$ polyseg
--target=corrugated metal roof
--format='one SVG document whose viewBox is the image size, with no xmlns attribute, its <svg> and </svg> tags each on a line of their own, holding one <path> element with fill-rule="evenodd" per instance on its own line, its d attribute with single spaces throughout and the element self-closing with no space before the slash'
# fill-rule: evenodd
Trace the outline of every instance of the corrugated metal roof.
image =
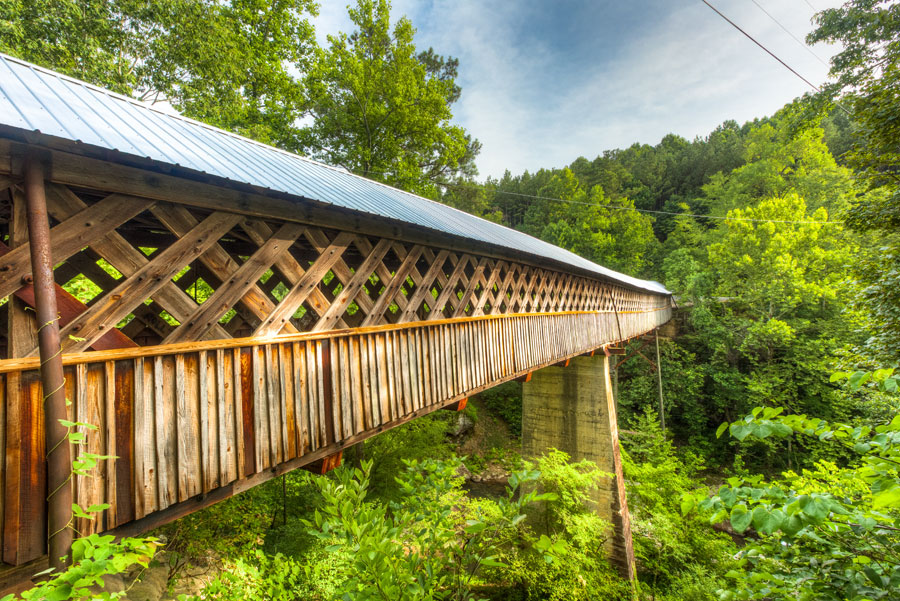
<svg viewBox="0 0 900 601">
<path fill-rule="evenodd" d="M 504 247 L 514 256 L 521 253 L 542 257 L 588 271 L 638 289 L 665 294 L 669 292 L 659 283 L 637 279 L 603 267 L 565 250 L 515 230 L 481 219 L 440 203 L 420 197 L 177 115 L 169 114 L 137 101 L 0 53 L 0 124 L 19 128 L 182 167 L 202 173 L 420 226 L 462 238 Z"/>
</svg>

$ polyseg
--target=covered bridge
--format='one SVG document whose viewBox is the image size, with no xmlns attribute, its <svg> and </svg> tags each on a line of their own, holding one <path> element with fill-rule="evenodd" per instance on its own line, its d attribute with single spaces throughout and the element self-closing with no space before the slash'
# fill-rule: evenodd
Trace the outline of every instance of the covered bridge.
<svg viewBox="0 0 900 601">
<path fill-rule="evenodd" d="M 334 457 L 341 449 L 435 409 L 455 405 L 478 391 L 649 332 L 670 319 L 670 295 L 661 285 L 614 272 L 547 243 L 449 207 L 217 129 L 0 54 L 0 312 L 0 495 L 1 585 L 34 570 L 49 550 L 65 548 L 66 495 L 83 507 L 108 503 L 95 520 L 75 519 L 76 531 L 140 532 L 298 467 Z M 66 431 L 58 417 L 97 427 L 76 426 L 86 436 L 82 450 L 119 457 L 100 464 L 95 478 L 76 476 L 68 486 L 69 445 L 57 444 Z M 555 385 L 549 380 L 526 393 L 526 441 L 541 438 L 528 432 L 557 422 L 536 412 Z M 609 459 L 618 464 L 614 410 L 604 411 Z M 606 358 L 601 357 L 594 387 L 605 400 Z M 624 502 L 620 470 L 612 507 L 621 513 Z M 572 412 L 562 407 L 558 417 L 572 420 Z"/>
</svg>

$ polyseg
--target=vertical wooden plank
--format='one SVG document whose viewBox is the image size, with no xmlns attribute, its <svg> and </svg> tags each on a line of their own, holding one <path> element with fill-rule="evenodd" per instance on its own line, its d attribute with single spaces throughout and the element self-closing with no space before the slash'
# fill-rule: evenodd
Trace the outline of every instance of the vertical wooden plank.
<svg viewBox="0 0 900 601">
<path fill-rule="evenodd" d="M 400 349 L 400 365 L 398 386 L 401 390 L 401 414 L 404 415 L 412 412 L 415 408 L 412 402 L 412 376 L 410 368 L 408 333 L 406 330 L 402 330 L 397 333 L 397 338 Z"/>
<path fill-rule="evenodd" d="M 279 367 L 277 353 L 274 344 L 268 344 L 260 347 L 263 357 L 264 378 L 269 430 L 268 434 L 270 463 L 267 467 L 277 465 L 283 461 L 283 453 L 281 441 L 282 428 L 281 424 L 282 420 L 279 378 Z"/>
<path fill-rule="evenodd" d="M 18 522 L 12 525 L 16 530 L 15 536 L 9 536 L 13 533 L 7 528 L 7 539 L 4 543 L 13 542 L 18 546 L 11 549 L 4 547 L 4 555 L 12 554 L 13 563 L 20 564 L 37 558 L 46 553 L 46 517 L 45 500 L 47 496 L 44 427 L 42 400 L 42 387 L 36 371 L 23 374 L 20 379 L 21 393 L 18 404 L 19 416 L 19 440 L 8 441 L 19 446 L 18 458 L 23 471 L 18 482 L 18 488 L 13 491 L 17 493 L 14 501 L 18 506 Z"/>
<path fill-rule="evenodd" d="M 216 396 L 218 419 L 217 424 L 218 428 L 219 482 L 221 487 L 236 478 L 234 455 L 233 389 L 231 377 L 232 372 L 230 360 L 234 355 L 224 349 L 216 349 L 215 361 Z"/>
<path fill-rule="evenodd" d="M 76 364 L 73 370 L 66 369 L 66 382 L 73 377 L 74 389 L 74 395 L 67 394 L 67 398 L 71 401 L 72 421 L 82 424 L 89 424 L 88 405 L 88 389 L 87 364 Z M 89 476 L 75 474 L 72 479 L 73 483 L 73 502 L 84 508 L 89 507 Z M 74 518 L 74 529 L 79 533 L 84 532 L 89 535 L 90 520 L 83 518 Z M 86 426 L 77 426 L 72 429 L 82 436 L 82 440 L 86 442 L 91 432 Z M 75 446 L 72 450 L 72 459 L 76 458 L 87 449 L 85 444 Z"/>
<path fill-rule="evenodd" d="M 369 336 L 364 335 L 357 337 L 353 337 L 351 344 L 351 352 L 354 356 L 354 371 L 359 374 L 358 387 L 360 394 L 359 400 L 357 404 L 361 407 L 360 417 L 356 423 L 357 432 L 365 430 L 373 427 L 372 398 L 370 388 L 368 348 L 368 344 Z"/>
<path fill-rule="evenodd" d="M 258 420 L 256 413 L 259 404 L 255 396 L 255 389 L 254 364 L 258 359 L 254 358 L 256 354 L 254 346 L 240 349 L 239 357 L 235 356 L 237 362 L 239 359 L 241 399 L 241 431 L 237 437 L 241 441 L 243 452 L 243 473 L 240 477 L 246 477 L 257 472 L 258 461 L 257 456 L 257 442 L 258 432 L 255 426 Z"/>
<path fill-rule="evenodd" d="M 334 399 L 339 399 L 340 413 L 340 439 L 345 439 L 353 434 L 354 414 L 356 408 L 354 404 L 354 392 L 351 385 L 350 375 L 352 368 L 350 364 L 349 349 L 349 341 L 347 337 L 342 337 L 336 340 L 339 351 L 338 360 L 333 366 Z"/>
<path fill-rule="evenodd" d="M 383 334 L 376 334 L 374 339 L 375 349 L 375 363 L 377 368 L 378 380 L 378 397 L 381 423 L 388 423 L 392 418 L 390 402 L 390 390 L 391 382 L 389 379 L 390 366 L 389 359 L 386 355 L 386 336 Z"/>
<path fill-rule="evenodd" d="M 204 493 L 221 486 L 220 469 L 221 456 L 219 452 L 219 423 L 222 418 L 218 410 L 218 390 L 216 372 L 216 352 L 203 351 L 198 354 L 198 385 L 200 393 L 201 407 L 200 421 L 201 439 L 205 431 L 206 445 L 201 440 L 201 448 L 205 449 L 201 454 L 201 462 L 203 473 L 203 479 L 201 483 L 201 489 Z"/>
<path fill-rule="evenodd" d="M 170 356 L 156 358 L 154 374 L 155 378 L 155 399 L 158 440 L 157 444 L 162 455 L 158 461 L 158 473 L 160 477 L 160 510 L 178 501 L 178 448 L 179 418 L 175 387 L 175 359 Z"/>
<path fill-rule="evenodd" d="M 106 377 L 104 363 L 94 363 L 88 367 L 86 376 L 87 384 L 87 422 L 97 428 L 88 430 L 86 442 L 81 448 L 89 453 L 100 455 L 104 454 L 106 449 L 105 383 Z M 103 503 L 108 479 L 105 462 L 100 462 L 96 468 L 91 472 L 92 477 L 87 478 L 84 508 Z M 86 524 L 83 533 L 89 534 L 102 531 L 103 523 L 101 514 L 96 516 Z"/>
<path fill-rule="evenodd" d="M 322 435 L 319 428 L 320 421 L 318 377 L 318 359 L 314 342 L 309 341 L 301 343 L 303 351 L 303 359 L 306 371 L 306 407 L 308 414 L 308 435 L 309 451 L 313 451 L 321 446 Z"/>
<path fill-rule="evenodd" d="M 324 427 L 323 447 L 335 442 L 337 433 L 340 428 L 339 417 L 334 405 L 334 391 L 333 354 L 332 340 L 316 340 L 316 346 L 319 374 L 319 390 L 321 401 L 320 409 L 321 427 Z"/>
<path fill-rule="evenodd" d="M 301 342 L 291 343 L 292 363 L 294 374 L 294 414 L 297 422 L 296 427 L 297 443 L 297 456 L 301 456 L 311 451 L 309 413 L 307 390 L 307 375 L 305 359 L 305 344 Z"/>
<path fill-rule="evenodd" d="M 118 457 L 111 463 L 113 467 L 109 477 L 110 483 L 108 501 L 111 505 L 108 515 L 107 527 L 112 528 L 119 524 L 135 519 L 134 510 L 134 494 L 132 466 L 138 464 L 133 452 L 134 432 L 133 428 L 134 418 L 135 381 L 134 362 L 130 361 L 107 362 L 107 397 L 112 404 L 107 410 L 107 420 L 112 422 L 113 426 L 108 445 L 109 453 Z"/>
<path fill-rule="evenodd" d="M 198 404 L 200 472 L 197 478 L 201 492 L 207 492 L 213 488 L 214 471 L 212 464 L 212 458 L 214 454 L 210 434 L 209 392 L 207 351 L 201 349 L 197 354 L 196 362 L 197 390 Z"/>
<path fill-rule="evenodd" d="M 282 435 L 284 439 L 284 446 L 285 460 L 292 459 L 298 456 L 297 433 L 297 417 L 294 390 L 296 383 L 294 375 L 292 344 L 277 344 L 278 355 L 280 366 L 280 375 L 279 375 L 282 409 Z"/>
<path fill-rule="evenodd" d="M 266 371 L 265 349 L 258 346 L 252 346 L 252 377 L 254 404 L 254 427 L 256 434 L 255 456 L 256 460 L 255 468 L 257 472 L 271 466 L 271 445 Z"/>
<path fill-rule="evenodd" d="M 8 374 L 0 374 L 0 449 L 5 453 L 7 449 L 7 421 L 6 417 L 7 403 L 7 390 Z M 6 457 L 0 457 L 0 559 L 3 555 L 4 525 L 6 518 L 5 506 L 6 496 Z"/>
<path fill-rule="evenodd" d="M 201 467 L 200 453 L 197 445 L 201 435 L 198 420 L 198 408 L 199 402 L 197 358 L 195 354 L 180 353 L 174 356 L 175 390 L 177 441 L 177 452 L 176 461 L 178 477 L 177 484 L 177 501 L 184 501 L 200 493 Z"/>
<path fill-rule="evenodd" d="M 320 448 L 325 444 L 324 396 L 322 396 L 321 367 L 321 354 L 320 349 L 315 342 L 305 342 L 306 351 L 305 356 L 307 371 L 308 398 L 310 439 L 311 451 Z"/>
<path fill-rule="evenodd" d="M 373 334 L 369 334 L 364 339 L 366 345 L 369 377 L 370 397 L 372 421 L 371 427 L 376 427 L 384 423 L 381 412 L 381 399 L 380 394 L 381 384 L 379 381 L 379 365 L 376 359 L 377 347 L 377 337 Z"/>
<path fill-rule="evenodd" d="M 103 364 L 104 374 L 104 383 L 103 388 L 105 443 L 102 453 L 109 456 L 117 457 L 116 440 L 116 391 L 115 362 L 106 360 Z M 104 502 L 110 505 L 104 513 L 103 530 L 115 527 L 117 523 L 116 466 L 118 459 L 110 459 L 105 461 L 102 467 L 106 474 L 106 486 L 103 496 Z"/>
<path fill-rule="evenodd" d="M 237 479 L 242 479 L 252 473 L 252 467 L 248 472 L 248 466 L 255 463 L 255 459 L 248 460 L 246 432 L 246 422 L 250 414 L 245 407 L 245 403 L 251 403 L 244 398 L 251 393 L 244 388 L 244 354 L 243 349 L 232 349 L 232 358 L 231 362 L 233 377 L 232 383 L 234 420 L 234 437 L 235 475 Z"/>
<path fill-rule="evenodd" d="M 387 376 L 389 400 L 389 404 L 391 415 L 391 420 L 397 419 L 403 415 L 401 392 L 402 388 L 402 381 L 399 377 L 400 373 L 400 360 L 399 351 L 397 343 L 397 332 L 388 332 L 385 336 L 384 340 L 385 344 L 385 360 L 387 364 Z"/>
</svg>

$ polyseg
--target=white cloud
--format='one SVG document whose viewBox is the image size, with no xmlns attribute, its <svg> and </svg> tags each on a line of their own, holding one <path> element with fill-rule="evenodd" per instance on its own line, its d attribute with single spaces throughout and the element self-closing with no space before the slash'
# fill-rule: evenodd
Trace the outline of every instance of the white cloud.
<svg viewBox="0 0 900 601">
<path fill-rule="evenodd" d="M 603 50 L 569 54 L 554 46 L 561 31 L 535 35 L 535 18 L 547 11 L 572 9 L 564 2 L 530 4 L 469 0 L 418 2 L 414 0 L 395 0 L 394 15 L 407 14 L 418 29 L 417 46 L 458 57 L 463 95 L 455 110 L 456 119 L 484 144 L 478 163 L 482 176 L 500 176 L 507 167 L 512 172 L 562 166 L 581 156 L 592 158 L 604 150 L 639 142 L 655 144 L 665 133 L 674 132 L 689 138 L 706 134 L 726 119 L 743 121 L 770 114 L 809 88 L 699 1 L 646 1 L 627 4 L 627 24 L 608 21 L 623 4 L 591 5 L 592 12 L 578 11 L 578 19 L 591 12 L 597 16 L 596 35 L 610 36 L 609 45 L 588 39 L 583 47 Z M 714 5 L 814 83 L 823 82 L 828 70 L 752 3 L 744 0 L 713 0 Z M 810 29 L 811 8 L 801 0 L 756 0 L 801 39 Z M 327 1 L 317 24 L 320 36 L 349 27 L 345 5 Z M 840 4 L 837 0 L 816 0 L 817 9 Z M 816 52 L 827 59 L 829 49 L 817 48 Z M 591 28 L 577 27 L 574 34 L 582 35 Z"/>
</svg>

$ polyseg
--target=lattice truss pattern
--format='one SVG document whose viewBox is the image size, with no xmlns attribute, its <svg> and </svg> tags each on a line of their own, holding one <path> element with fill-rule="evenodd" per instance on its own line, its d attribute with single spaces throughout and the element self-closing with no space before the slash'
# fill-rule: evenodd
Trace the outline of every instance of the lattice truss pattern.
<svg viewBox="0 0 900 601">
<path fill-rule="evenodd" d="M 508 261 L 287 222 L 266 221 L 225 212 L 213 212 L 121 194 L 105 194 L 48 183 L 47 194 L 64 353 L 249 336 L 260 336 L 505 313 L 539 313 L 587 310 L 644 311 L 664 306 L 666 298 L 642 294 L 600 281 Z M 0 218 L 5 217 L 6 243 L 0 249 L 0 299 L 14 294 L 19 304 L 32 305 L 35 297 L 29 281 L 30 263 L 21 189 L 10 180 L 0 181 Z M 36 343 L 7 350 L 3 357 L 36 355 Z"/>
</svg>

